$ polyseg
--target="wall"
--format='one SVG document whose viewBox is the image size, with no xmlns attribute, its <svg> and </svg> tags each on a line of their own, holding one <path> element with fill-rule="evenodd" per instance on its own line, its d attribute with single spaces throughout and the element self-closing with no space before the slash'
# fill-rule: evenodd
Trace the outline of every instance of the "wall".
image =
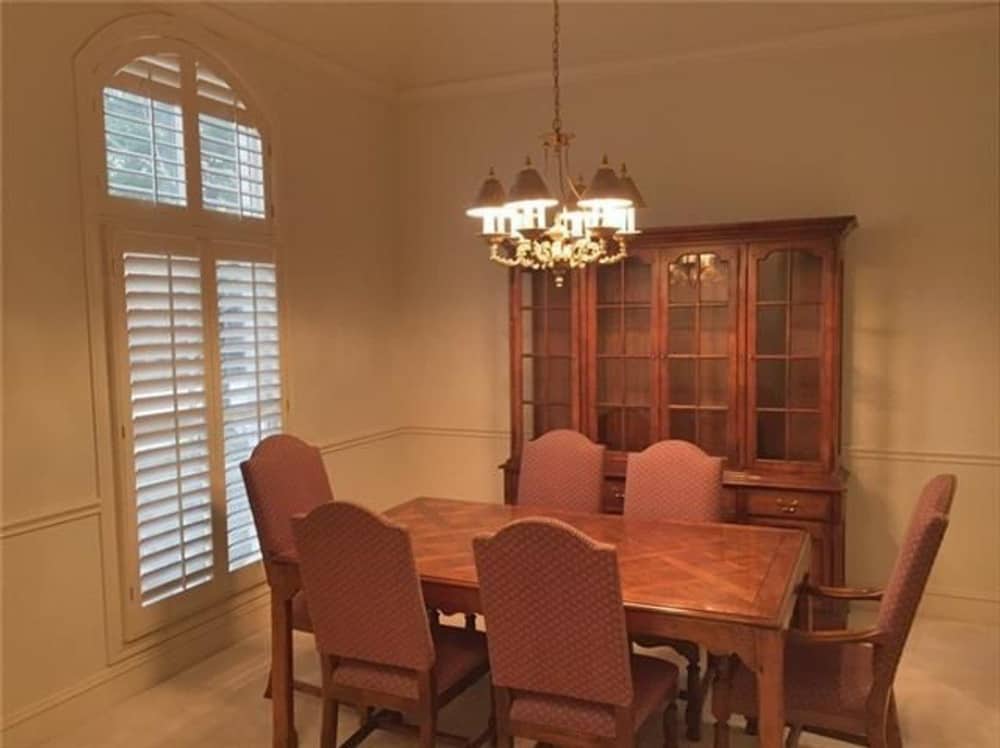
<svg viewBox="0 0 1000 748">
<path fill-rule="evenodd" d="M 3 737 L 10 745 L 24 744 L 155 681 L 264 624 L 266 601 L 259 588 L 168 632 L 122 647 L 114 561 L 113 489 L 101 477 L 100 401 L 105 382 L 91 379 L 91 343 L 88 316 L 96 289 L 87 289 L 74 86 L 74 54 L 98 29 L 130 13 L 150 12 L 153 8 L 77 3 L 64 5 L 3 4 L 3 111 L 4 431 L 17 437 L 4 442 L 4 499 L 0 548 L 3 558 Z M 380 214 L 395 178 L 394 102 L 377 90 L 296 64 L 286 50 L 263 51 L 240 29 L 223 25 L 189 19 L 209 49 L 240 73 L 275 129 L 275 198 L 283 232 L 280 253 L 288 324 L 283 344 L 289 366 L 290 429 L 323 446 L 345 495 L 375 501 L 393 487 L 391 472 L 372 468 L 385 463 L 386 441 L 358 442 L 358 435 L 384 432 L 394 424 L 397 412 L 384 342 L 391 325 L 391 259 L 394 223 L 356 219 Z"/>
<path fill-rule="evenodd" d="M 579 136 L 572 156 L 577 168 L 594 168 L 602 151 L 627 161 L 650 207 L 641 218 L 645 226 L 855 213 L 862 227 L 850 238 L 846 255 L 844 426 L 845 462 L 851 473 L 848 503 L 848 580 L 859 585 L 883 583 L 921 482 L 939 471 L 957 472 L 960 487 L 949 536 L 934 575 L 929 606 L 940 614 L 997 618 L 1000 611 L 1000 551 L 995 539 L 1000 520 L 1000 253 L 998 249 L 998 26 L 996 7 L 790 39 L 785 43 L 626 66 L 600 77 L 594 73 L 564 74 L 564 123 Z M 507 452 L 501 434 L 484 450 L 483 433 L 507 429 L 506 272 L 486 261 L 486 249 L 473 237 L 478 227 L 462 213 L 492 163 L 508 186 L 527 150 L 540 159 L 537 135 L 548 124 L 551 102 L 547 75 L 416 90 L 403 95 L 401 215 L 410 250 L 400 258 L 405 306 L 400 358 L 407 363 L 407 423 L 463 431 L 468 437 L 413 436 L 410 452 L 422 469 L 404 473 L 404 493 L 499 494 L 499 480 L 456 478 L 456 463 L 465 475 L 486 476 Z M 571 40 L 565 41 L 566 65 L 572 66 Z"/>
</svg>

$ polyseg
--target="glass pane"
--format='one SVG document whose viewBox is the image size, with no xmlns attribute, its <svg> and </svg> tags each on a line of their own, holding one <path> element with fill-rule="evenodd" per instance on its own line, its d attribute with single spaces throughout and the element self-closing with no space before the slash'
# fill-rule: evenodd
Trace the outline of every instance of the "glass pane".
<svg viewBox="0 0 1000 748">
<path fill-rule="evenodd" d="M 619 308 L 597 309 L 597 354 L 623 354 L 623 343 L 621 331 L 622 312 Z"/>
<path fill-rule="evenodd" d="M 601 403 L 624 403 L 624 368 L 622 359 L 600 359 L 597 363 L 597 400 Z"/>
<path fill-rule="evenodd" d="M 725 457 L 727 452 L 727 436 L 726 432 L 728 411 L 707 410 L 698 412 L 698 445 L 709 454 L 714 456 Z"/>
<path fill-rule="evenodd" d="M 598 441 L 613 450 L 623 450 L 625 446 L 624 437 L 623 410 L 619 408 L 598 408 Z"/>
<path fill-rule="evenodd" d="M 650 351 L 651 339 L 650 330 L 651 326 L 650 319 L 650 309 L 626 309 L 625 314 L 625 353 L 632 355 L 647 355 Z"/>
<path fill-rule="evenodd" d="M 790 353 L 801 355 L 819 355 L 820 351 L 821 321 L 821 307 L 817 305 L 795 305 L 790 308 Z"/>
<path fill-rule="evenodd" d="M 669 404 L 676 405 L 695 404 L 695 361 L 691 359 L 684 359 L 670 358 L 668 370 L 669 380 Z"/>
<path fill-rule="evenodd" d="M 789 417 L 789 450 L 788 459 L 800 461 L 817 461 L 819 457 L 819 432 L 820 420 L 818 414 L 791 413 Z"/>
<path fill-rule="evenodd" d="M 608 266 L 599 267 L 597 271 L 597 300 L 599 304 L 605 304 L 620 303 L 622 300 L 622 280 L 621 275 L 622 271 L 621 264 L 617 264 Z"/>
<path fill-rule="evenodd" d="M 698 283 L 698 255 L 686 255 L 668 265 L 669 280 L 668 291 L 668 303 L 675 304 L 694 304 L 697 300 Z"/>
<path fill-rule="evenodd" d="M 758 407 L 777 408 L 785 408 L 785 373 L 786 361 L 782 359 L 762 359 L 757 361 L 756 399 Z"/>
<path fill-rule="evenodd" d="M 549 381 L 546 402 L 551 403 L 571 403 L 571 360 L 567 358 L 551 358 L 546 361 L 547 370 Z"/>
<path fill-rule="evenodd" d="M 684 409 L 671 409 L 669 426 L 671 439 L 676 439 L 688 441 L 694 443 L 696 440 L 695 423 L 696 411 Z"/>
<path fill-rule="evenodd" d="M 700 281 L 700 297 L 703 302 L 724 302 L 728 300 L 729 280 L 729 271 L 728 262 L 713 254 L 702 254 L 701 258 Z"/>
<path fill-rule="evenodd" d="M 822 275 L 822 258 L 805 251 L 797 251 L 792 253 L 792 300 L 799 302 L 821 302 Z"/>
<path fill-rule="evenodd" d="M 778 306 L 774 307 L 757 307 L 757 334 L 756 349 L 758 354 L 781 354 L 785 353 L 786 332 L 785 328 L 786 312 L 786 307 Z"/>
<path fill-rule="evenodd" d="M 535 348 L 534 342 L 535 340 L 535 332 L 533 328 L 533 316 L 535 312 L 528 310 L 523 310 L 521 313 L 522 354 L 529 354 L 539 352 Z M 539 344 L 542 342 L 539 337 Z"/>
<path fill-rule="evenodd" d="M 757 412 L 757 447 L 758 457 L 762 459 L 785 459 L 785 413 Z"/>
<path fill-rule="evenodd" d="M 535 401 L 541 399 L 541 393 L 536 390 L 536 386 L 544 380 L 542 368 L 544 364 L 543 358 L 522 357 L 522 396 L 525 401 Z"/>
<path fill-rule="evenodd" d="M 695 353 L 694 329 L 695 325 L 695 307 L 671 307 L 668 312 L 668 349 L 670 353 L 678 353 L 691 354 Z"/>
<path fill-rule="evenodd" d="M 725 306 L 709 306 L 700 308 L 700 353 L 709 355 L 714 354 L 724 354 L 728 353 L 729 323 L 729 308 Z"/>
<path fill-rule="evenodd" d="M 625 302 L 630 303 L 649 303 L 651 299 L 652 282 L 651 277 L 651 266 L 640 259 L 634 258 L 625 260 L 624 272 L 625 276 Z"/>
<path fill-rule="evenodd" d="M 540 306 L 542 302 L 540 290 L 540 284 L 541 276 L 528 271 L 521 271 L 521 304 L 523 307 L 532 306 Z"/>
<path fill-rule="evenodd" d="M 698 364 L 699 382 L 699 405 L 726 405 L 728 401 L 727 390 L 728 361 L 724 359 L 701 359 Z"/>
<path fill-rule="evenodd" d="M 648 409 L 629 408 L 625 410 L 625 448 L 629 451 L 641 451 L 650 445 L 650 414 Z"/>
<path fill-rule="evenodd" d="M 775 251 L 770 254 L 764 259 L 759 261 L 757 266 L 758 280 L 757 297 L 758 301 L 787 301 L 788 259 L 789 252 Z"/>
<path fill-rule="evenodd" d="M 533 439 L 540 435 L 536 429 L 535 406 L 529 405 L 522 405 L 523 428 L 526 439 Z"/>
<path fill-rule="evenodd" d="M 629 405 L 649 405 L 651 400 L 650 383 L 650 365 L 647 359 L 626 359 L 625 364 L 625 378 L 626 382 L 625 403 Z"/>
<path fill-rule="evenodd" d="M 546 410 L 547 417 L 546 422 L 547 430 L 564 429 L 568 429 L 572 427 L 570 406 L 565 406 L 559 405 L 557 406 L 548 406 Z"/>
<path fill-rule="evenodd" d="M 546 293 L 547 303 L 550 308 L 568 308 L 570 305 L 570 297 L 572 281 L 572 275 L 568 273 L 564 276 L 564 281 L 561 287 L 556 286 L 554 279 L 551 272 L 547 272 L 538 279 L 540 283 L 544 282 L 546 285 Z"/>
<path fill-rule="evenodd" d="M 820 374 L 819 361 L 815 359 L 797 359 L 789 361 L 789 389 L 788 396 L 789 406 L 795 408 L 819 408 Z"/>
<path fill-rule="evenodd" d="M 553 355 L 571 355 L 571 341 L 570 314 L 569 310 L 554 310 L 548 310 L 548 354 Z"/>
</svg>

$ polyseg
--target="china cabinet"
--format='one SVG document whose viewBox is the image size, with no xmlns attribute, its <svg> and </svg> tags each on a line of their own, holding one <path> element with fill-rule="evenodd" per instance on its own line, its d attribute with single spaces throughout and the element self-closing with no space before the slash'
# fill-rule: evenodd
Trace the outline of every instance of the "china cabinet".
<svg viewBox="0 0 1000 748">
<path fill-rule="evenodd" d="M 685 439 L 724 459 L 726 498 L 734 522 L 800 528 L 813 540 L 812 578 L 821 585 L 844 583 L 844 474 L 839 465 L 842 241 L 857 222 L 848 216 L 703 226 L 644 229 L 623 262 L 568 273 L 559 286 L 547 272 L 510 271 L 511 458 L 504 464 L 506 501 L 515 502 L 520 447 L 525 441 L 555 428 L 574 428 L 607 447 L 605 511 L 621 512 L 627 454 L 662 439 Z"/>
</svg>

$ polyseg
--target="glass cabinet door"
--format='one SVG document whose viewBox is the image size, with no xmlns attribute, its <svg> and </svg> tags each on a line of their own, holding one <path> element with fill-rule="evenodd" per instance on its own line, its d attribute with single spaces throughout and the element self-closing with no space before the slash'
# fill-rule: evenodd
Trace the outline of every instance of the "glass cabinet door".
<svg viewBox="0 0 1000 748">
<path fill-rule="evenodd" d="M 829 276 L 828 260 L 819 247 L 797 245 L 793 247 L 752 246 L 750 258 L 748 321 L 749 337 L 748 383 L 750 406 L 750 436 L 753 461 L 783 461 L 795 463 L 817 463 L 823 461 L 823 363 L 828 344 L 824 338 L 824 318 L 829 312 L 822 301 L 831 295 L 823 292 Z"/>
<path fill-rule="evenodd" d="M 566 428 L 577 429 L 579 420 L 576 408 L 578 385 L 576 305 L 576 274 L 567 273 L 558 287 L 549 271 L 514 271 L 516 275 L 512 288 L 515 313 L 512 322 L 512 346 L 516 346 L 513 359 L 519 364 L 512 373 L 516 407 L 513 417 L 521 419 L 521 428 L 514 427 L 514 434 L 522 434 L 527 441 L 551 430 Z"/>
<path fill-rule="evenodd" d="M 662 369 L 660 381 L 663 410 L 662 438 L 681 439 L 694 443 L 711 455 L 727 458 L 731 464 L 738 464 L 738 424 L 735 416 L 738 375 L 738 249 L 734 247 L 687 248 L 683 254 L 673 253 L 663 258 L 663 281 L 665 304 L 662 325 Z"/>
<path fill-rule="evenodd" d="M 654 267 L 652 254 L 638 252 L 615 264 L 600 266 L 595 271 L 595 290 L 593 351 L 594 363 L 593 375 L 596 440 L 612 450 L 627 451 L 640 451 L 654 441 L 656 428 L 656 359 L 654 327 Z"/>
</svg>

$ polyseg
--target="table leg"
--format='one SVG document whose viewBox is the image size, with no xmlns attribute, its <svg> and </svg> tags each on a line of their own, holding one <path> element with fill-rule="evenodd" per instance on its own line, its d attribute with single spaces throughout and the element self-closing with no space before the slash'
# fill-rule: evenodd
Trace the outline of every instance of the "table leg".
<svg viewBox="0 0 1000 748">
<path fill-rule="evenodd" d="M 784 673 L 785 632 L 781 630 L 762 630 L 755 633 L 756 664 L 755 669 L 757 681 L 759 730 L 759 745 L 763 748 L 781 748 L 784 735 L 785 722 Z"/>
<path fill-rule="evenodd" d="M 297 737 L 294 726 L 294 701 L 293 697 L 291 599 L 282 595 L 271 592 L 271 642 L 272 668 L 271 683 L 273 726 L 273 748 L 297 748 Z"/>
</svg>

